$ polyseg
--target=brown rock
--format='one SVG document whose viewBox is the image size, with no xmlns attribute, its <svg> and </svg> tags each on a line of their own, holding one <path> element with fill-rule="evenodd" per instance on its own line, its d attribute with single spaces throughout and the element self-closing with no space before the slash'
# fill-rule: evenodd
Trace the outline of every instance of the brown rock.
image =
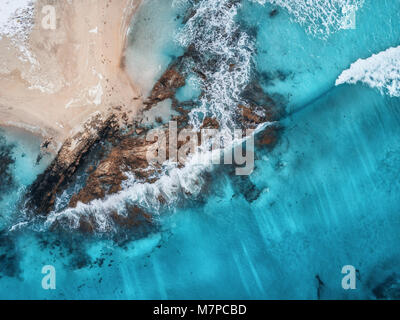
<svg viewBox="0 0 400 320">
<path fill-rule="evenodd" d="M 139 135 L 143 133 L 144 131 L 144 129 L 142 128 L 137 128 L 135 131 L 137 135 Z"/>
<path fill-rule="evenodd" d="M 147 102 L 148 108 L 157 103 L 172 97 L 174 96 L 177 89 L 185 85 L 185 79 L 174 67 L 170 67 L 162 76 L 157 82 L 153 88 L 149 98 Z"/>
<path fill-rule="evenodd" d="M 117 130 L 117 126 L 115 116 L 111 113 L 104 121 L 99 113 L 85 123 L 81 131 L 77 133 L 72 137 L 66 140 L 54 160 L 44 173 L 37 178 L 30 188 L 28 206 L 36 208 L 42 214 L 48 214 L 53 208 L 56 197 L 71 180 L 84 158 L 89 152 L 93 146 L 108 135 Z"/>
<path fill-rule="evenodd" d="M 214 118 L 208 117 L 206 117 L 203 122 L 201 129 L 219 129 L 220 127 L 219 121 Z"/>
<path fill-rule="evenodd" d="M 86 185 L 81 189 L 79 193 L 74 195 L 71 199 L 69 205 L 71 207 L 75 207 L 78 202 L 88 203 L 92 200 L 102 198 L 107 195 L 116 193 L 121 191 L 121 183 L 127 179 L 125 172 L 130 172 L 135 175 L 139 179 L 147 180 L 154 171 L 148 169 L 149 164 L 147 160 L 147 154 L 155 142 L 148 142 L 142 137 L 131 137 L 129 136 L 122 139 L 117 146 L 113 147 L 108 156 L 102 160 L 94 172 L 92 172 L 87 180 Z"/>
<path fill-rule="evenodd" d="M 153 222 L 152 216 L 148 214 L 144 211 L 136 206 L 132 207 L 134 208 L 129 208 L 126 216 L 121 215 L 116 213 L 116 212 L 111 213 L 111 217 L 114 222 L 117 226 L 129 229 L 135 228 L 145 225 L 151 226 Z"/>
<path fill-rule="evenodd" d="M 276 126 L 272 126 L 268 127 L 263 131 L 257 135 L 256 140 L 256 145 L 259 146 L 263 146 L 267 147 L 271 149 L 276 146 L 279 136 L 280 128 Z"/>
<path fill-rule="evenodd" d="M 259 124 L 268 121 L 266 113 L 259 112 L 258 115 L 255 110 L 247 107 L 243 105 L 238 105 L 239 109 L 241 109 L 242 115 L 245 121 L 248 122 L 256 124 Z"/>
</svg>

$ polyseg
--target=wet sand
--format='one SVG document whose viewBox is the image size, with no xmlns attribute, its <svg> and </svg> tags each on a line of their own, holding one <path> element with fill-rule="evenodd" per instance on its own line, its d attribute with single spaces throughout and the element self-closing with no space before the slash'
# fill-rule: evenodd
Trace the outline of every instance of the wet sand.
<svg viewBox="0 0 400 320">
<path fill-rule="evenodd" d="M 136 115 L 143 105 L 139 89 L 124 69 L 124 56 L 127 34 L 131 19 L 142 0 L 92 0 L 56 1 L 54 5 L 57 21 L 55 30 L 47 30 L 42 27 L 42 19 L 47 15 L 42 13 L 42 9 L 49 1 L 38 0 L 35 5 L 35 17 L 33 29 L 25 42 L 6 38 L 0 39 L 0 54 L 2 58 L 0 62 L 0 125 L 19 127 L 52 140 L 51 150 L 56 151 L 68 137 L 81 130 L 83 124 L 92 117 L 99 114 L 105 118 L 112 112 L 132 118 Z"/>
</svg>

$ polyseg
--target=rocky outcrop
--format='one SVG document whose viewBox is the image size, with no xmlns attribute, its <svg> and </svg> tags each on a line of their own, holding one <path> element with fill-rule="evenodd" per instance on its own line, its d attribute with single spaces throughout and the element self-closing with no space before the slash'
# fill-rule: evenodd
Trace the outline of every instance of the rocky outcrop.
<svg viewBox="0 0 400 320">
<path fill-rule="evenodd" d="M 248 121 L 258 123 L 266 121 L 278 121 L 284 116 L 285 112 L 284 108 L 268 95 L 264 91 L 258 81 L 254 80 L 245 88 L 242 94 L 242 98 L 247 104 L 239 106 L 245 121 Z"/>
<path fill-rule="evenodd" d="M 29 195 L 28 206 L 32 207 L 41 214 L 47 214 L 53 209 L 56 197 L 72 180 L 75 173 L 81 164 L 84 158 L 97 143 L 118 130 L 118 126 L 114 113 L 103 119 L 100 113 L 93 115 L 83 126 L 82 129 L 77 132 L 63 144 L 56 157 L 46 171 L 37 178 L 30 188 Z"/>
<path fill-rule="evenodd" d="M 157 144 L 153 141 L 146 141 L 146 135 L 148 129 L 137 124 L 134 130 L 120 136 L 118 140 L 113 146 L 110 152 L 90 174 L 85 185 L 77 194 L 73 195 L 69 203 L 69 207 L 75 207 L 78 202 L 88 203 L 95 199 L 103 198 L 107 195 L 113 194 L 120 191 L 122 182 L 127 180 L 126 171 L 133 175 L 138 181 L 154 182 L 154 175 L 157 171 L 157 165 L 150 166 L 146 156 L 152 152 L 156 155 L 157 151 Z M 185 77 L 172 65 L 161 77 L 154 86 L 149 97 L 145 103 L 145 110 L 149 110 L 158 103 L 164 100 L 174 97 L 177 89 L 185 85 Z M 164 130 L 167 137 L 167 126 L 160 126 L 159 130 Z M 176 118 L 184 121 L 186 114 Z M 168 140 L 166 144 L 168 147 Z"/>
<path fill-rule="evenodd" d="M 152 152 L 156 154 L 157 143 L 145 140 L 148 129 L 137 124 L 134 129 L 126 133 L 120 131 L 116 134 L 118 128 L 115 124 L 116 120 L 114 116 L 103 121 L 93 120 L 85 126 L 84 134 L 80 133 L 68 140 L 63 146 L 56 159 L 45 173 L 33 186 L 36 190 L 33 199 L 38 208 L 43 212 L 47 212 L 52 208 L 55 198 L 68 183 L 80 164 L 82 158 L 96 142 L 107 138 L 111 140 L 112 146 L 110 150 L 97 166 L 88 170 L 89 175 L 83 188 L 77 193 L 73 195 L 69 202 L 69 207 L 76 207 L 78 202 L 87 203 L 121 191 L 123 181 L 128 179 L 126 172 L 132 174 L 138 181 L 149 182 L 154 182 L 158 167 L 155 165 L 149 166 L 147 155 Z M 278 113 L 273 110 L 275 104 L 256 89 L 249 100 L 249 106 L 239 105 L 237 109 L 238 113 L 237 121 L 245 128 L 254 128 L 260 123 L 276 120 Z M 165 99 L 174 98 L 176 89 L 185 84 L 185 79 L 175 68 L 171 67 L 164 74 L 156 84 L 153 89 L 147 103 L 148 108 Z M 178 122 L 178 135 L 181 129 L 187 128 L 188 111 L 175 100 L 173 106 L 179 115 L 172 118 Z M 275 128 L 268 128 L 257 142 L 271 146 L 276 142 L 278 136 Z M 203 122 L 201 129 L 219 129 L 220 125 L 217 119 L 206 117 Z M 166 137 L 167 157 L 168 155 L 168 125 L 160 125 L 158 129 L 163 130 Z M 90 221 L 85 221 L 82 225 L 84 230 L 89 230 Z M 255 104 L 264 103 L 263 108 Z M 184 143 L 180 141 L 178 148 Z"/>
<path fill-rule="evenodd" d="M 15 161 L 12 153 L 14 146 L 7 143 L 6 139 L 2 136 L 0 131 L 0 177 L 1 181 L 0 188 L 0 201 L 3 194 L 8 192 L 11 187 L 15 185 L 15 183 L 11 169 Z"/>
<path fill-rule="evenodd" d="M 209 117 L 206 117 L 203 122 L 201 129 L 219 129 L 220 127 L 220 125 L 217 119 Z"/>
<path fill-rule="evenodd" d="M 266 128 L 256 136 L 255 142 L 257 147 L 265 147 L 269 149 L 273 149 L 276 145 L 277 143 L 282 130 L 283 130 L 281 126 L 279 125 L 275 125 Z"/>
<path fill-rule="evenodd" d="M 136 181 L 152 183 L 157 179 L 157 175 L 162 167 L 154 161 L 149 165 L 148 154 L 156 156 L 159 141 L 147 141 L 146 138 L 149 128 L 139 122 L 131 123 L 122 115 L 118 113 L 118 107 L 114 107 L 115 113 L 104 119 L 98 114 L 87 122 L 82 129 L 65 142 L 52 164 L 36 181 L 31 188 L 29 203 L 31 207 L 37 208 L 39 212 L 45 214 L 53 209 L 56 198 L 73 182 L 74 176 L 83 163 L 85 158 L 100 141 L 107 141 L 107 150 L 95 164 L 86 169 L 88 175 L 83 187 L 70 198 L 68 206 L 72 208 L 76 207 L 79 202 L 87 204 L 96 199 L 100 199 L 118 192 L 122 190 L 122 183 L 128 179 L 127 173 L 133 176 Z M 198 58 L 195 51 L 191 45 L 184 55 L 171 65 L 157 82 L 145 103 L 145 110 L 149 110 L 163 100 L 171 99 L 173 108 L 177 114 L 170 119 L 177 121 L 177 127 L 178 135 L 181 129 L 189 128 L 188 114 L 192 107 L 197 105 L 195 101 L 179 102 L 175 97 L 177 89 L 185 85 L 186 74 L 180 64 L 186 64 L 185 59 L 191 60 L 189 65 L 195 65 L 200 68 L 191 70 L 206 80 L 199 63 L 195 63 Z M 241 99 L 243 103 L 235 108 L 236 116 L 235 122 L 244 129 L 254 129 L 261 123 L 279 120 L 282 112 L 271 98 L 265 94 L 257 82 L 252 82 L 244 91 Z M 127 214 L 122 216 L 116 212 L 107 212 L 110 218 L 118 228 L 142 228 L 149 231 L 154 223 L 151 215 L 137 206 L 126 208 Z M 257 144 L 271 147 L 276 143 L 278 136 L 278 127 L 268 127 L 256 140 Z M 80 230 L 86 232 L 94 232 L 96 223 L 91 215 L 80 217 Z M 202 129 L 220 129 L 221 125 L 217 119 L 208 116 L 204 118 Z M 153 125 L 159 130 L 164 131 L 166 151 L 168 158 L 168 125 L 156 120 Z M 253 188 L 246 198 L 251 201 L 257 198 L 258 191 Z M 161 197 L 157 200 L 162 204 L 166 201 Z M 179 148 L 183 142 L 177 142 Z"/>
<path fill-rule="evenodd" d="M 155 168 L 150 169 L 147 159 L 147 155 L 151 150 L 155 142 L 148 142 L 143 135 L 141 136 L 129 136 L 122 138 L 117 145 L 113 147 L 107 157 L 102 160 L 95 170 L 89 176 L 85 185 L 80 191 L 71 198 L 69 206 L 74 208 L 78 202 L 87 203 L 95 199 L 103 198 L 107 195 L 118 193 L 121 189 L 121 183 L 127 179 L 125 172 L 129 172 L 139 180 L 151 182 L 151 175 L 155 172 Z"/>
<path fill-rule="evenodd" d="M 145 103 L 147 106 L 149 109 L 151 106 L 174 96 L 177 89 L 185 85 L 185 77 L 176 70 L 174 65 L 167 70 L 157 82 L 153 88 L 151 93 L 148 99 Z"/>
</svg>

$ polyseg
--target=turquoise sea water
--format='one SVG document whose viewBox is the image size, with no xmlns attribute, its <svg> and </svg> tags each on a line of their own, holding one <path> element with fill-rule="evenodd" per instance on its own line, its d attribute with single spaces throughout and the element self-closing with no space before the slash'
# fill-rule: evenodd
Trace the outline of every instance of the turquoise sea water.
<svg viewBox="0 0 400 320">
<path fill-rule="evenodd" d="M 253 75 L 259 73 L 263 88 L 286 106 L 287 114 L 281 122 L 284 129 L 277 145 L 272 151 L 257 149 L 255 169 L 250 177 L 232 176 L 227 168 L 217 167 L 207 186 L 207 193 L 202 199 L 160 216 L 160 228 L 144 239 L 121 242 L 82 235 L 72 232 L 35 231 L 22 227 L 9 231 L 19 218 L 18 189 L 31 183 L 37 174 L 44 170 L 47 159 L 35 166 L 40 142 L 31 137 L 8 131 L 1 132 L 2 157 L 8 156 L 15 161 L 7 167 L 15 183 L 1 190 L 0 251 L 0 298 L 11 299 L 239 299 L 368 299 L 400 297 L 400 232 L 400 181 L 400 99 L 383 95 L 377 91 L 361 85 L 334 86 L 337 76 L 356 60 L 400 44 L 400 3 L 395 0 L 376 1 L 366 0 L 364 6 L 357 11 L 357 27 L 353 30 L 339 30 L 325 39 L 306 32 L 304 26 L 295 21 L 292 14 L 278 7 L 243 0 L 234 21 L 251 36 L 255 46 Z M 152 51 L 150 64 L 158 66 L 148 74 L 148 79 L 155 79 L 173 59 L 184 51 L 174 40 L 183 20 L 181 6 L 172 6 L 172 1 L 162 1 L 162 6 L 148 0 L 132 26 L 130 59 L 134 70 L 137 57 L 146 57 L 146 50 Z M 43 290 L 41 269 L 45 265 L 54 265 L 57 273 L 57 290 Z M 342 290 L 343 265 L 354 265 L 357 271 L 357 290 Z M 177 93 L 180 101 L 199 97 L 195 79 Z M 170 30 L 147 42 L 141 38 L 152 30 Z M 140 19 L 157 7 L 162 14 Z M 276 7 L 279 11 L 272 18 L 269 13 Z M 316 276 L 324 283 L 321 287 Z"/>
</svg>

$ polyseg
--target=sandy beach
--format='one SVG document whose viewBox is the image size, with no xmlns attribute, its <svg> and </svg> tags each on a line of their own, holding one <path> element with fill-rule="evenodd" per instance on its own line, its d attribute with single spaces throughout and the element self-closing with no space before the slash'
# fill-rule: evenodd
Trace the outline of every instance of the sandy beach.
<svg viewBox="0 0 400 320">
<path fill-rule="evenodd" d="M 23 43 L 3 36 L 0 43 L 0 125 L 19 127 L 53 140 L 52 150 L 56 151 L 69 136 L 79 131 L 84 122 L 99 113 L 104 117 L 111 112 L 125 114 L 130 118 L 134 117 L 141 108 L 142 100 L 138 89 L 124 70 L 124 55 L 127 34 L 132 16 L 142 0 L 91 0 L 59 1 L 37 0 L 35 7 L 34 25 L 28 37 Z M 41 9 L 50 3 L 55 9 L 57 27 L 53 30 L 43 28 L 42 21 L 45 16 Z"/>
</svg>

